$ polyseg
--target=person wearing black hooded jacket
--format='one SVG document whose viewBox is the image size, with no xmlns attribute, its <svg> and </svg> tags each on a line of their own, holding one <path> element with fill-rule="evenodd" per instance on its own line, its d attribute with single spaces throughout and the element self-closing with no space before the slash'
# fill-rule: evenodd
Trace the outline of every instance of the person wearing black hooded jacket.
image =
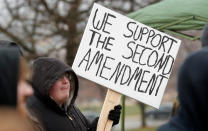
<svg viewBox="0 0 208 131">
<path fill-rule="evenodd" d="M 61 61 L 55 58 L 42 57 L 35 60 L 33 64 L 32 83 L 33 87 L 35 91 L 34 95 L 29 98 L 27 102 L 27 106 L 30 111 L 31 118 L 37 126 L 37 129 L 47 131 L 96 131 L 97 119 L 94 120 L 93 124 L 90 124 L 85 117 L 75 105 L 75 101 L 77 97 L 78 93 L 78 79 L 76 75 L 70 67 Z M 114 113 L 114 125 L 118 123 L 120 116 L 120 109 L 122 108 L 117 106 L 114 112 L 110 111 L 112 117 L 112 113 Z M 65 95 L 68 93 L 68 97 L 64 102 L 60 102 L 56 96 L 59 91 Z M 60 81 L 63 84 L 60 91 L 60 90 L 55 92 L 54 96 L 54 88 Z M 67 91 L 69 84 L 69 94 Z"/>
<path fill-rule="evenodd" d="M 207 80 L 208 72 L 208 48 L 205 48 L 201 50 L 194 53 L 187 58 L 180 69 L 178 80 L 178 91 L 179 103 L 179 107 L 176 114 L 173 116 L 167 124 L 165 124 L 158 129 L 158 131 L 208 131 L 208 103 L 207 105 L 208 99 L 208 78 Z"/>
</svg>

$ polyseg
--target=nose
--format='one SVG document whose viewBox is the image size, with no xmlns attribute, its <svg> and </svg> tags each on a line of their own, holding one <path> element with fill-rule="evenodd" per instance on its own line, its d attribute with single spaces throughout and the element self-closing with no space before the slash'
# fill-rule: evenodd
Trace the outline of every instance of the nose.
<svg viewBox="0 0 208 131">
<path fill-rule="evenodd" d="M 69 82 L 69 78 L 68 80 L 67 76 L 64 75 L 63 80 L 62 78 L 62 82 L 65 84 L 68 84 Z"/>
</svg>

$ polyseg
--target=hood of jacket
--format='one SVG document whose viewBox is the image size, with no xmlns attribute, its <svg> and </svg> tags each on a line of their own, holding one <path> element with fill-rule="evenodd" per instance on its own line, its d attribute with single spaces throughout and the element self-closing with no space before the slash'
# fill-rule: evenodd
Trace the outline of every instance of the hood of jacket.
<svg viewBox="0 0 208 131">
<path fill-rule="evenodd" d="M 61 61 L 55 58 L 43 57 L 40 58 L 36 59 L 33 64 L 32 75 L 32 85 L 34 89 L 35 93 L 35 94 L 37 97 L 50 103 L 51 99 L 53 101 L 50 97 L 49 92 L 55 82 L 65 73 L 69 73 L 71 78 L 69 78 L 70 80 L 70 94 L 69 98 L 66 102 L 68 107 L 70 104 L 74 104 L 75 101 L 78 93 L 78 79 L 76 75 L 72 69 L 67 65 Z"/>
<path fill-rule="evenodd" d="M 14 42 L 10 41 L 2 40 L 0 40 L 0 47 L 12 47 L 16 48 L 19 52 L 22 57 L 23 55 L 23 53 L 20 47 L 19 45 L 18 47 L 18 44 Z"/>
<path fill-rule="evenodd" d="M 208 103 L 207 105 L 208 99 L 208 48 L 205 48 L 190 55 L 184 62 L 181 68 L 180 69 L 178 80 L 178 93 L 179 101 L 180 105 L 177 114 L 170 120 L 171 121 L 167 124 L 160 128 L 162 129 L 163 127 L 163 130 L 158 130 L 161 131 L 166 131 L 164 130 L 173 131 L 179 130 L 188 131 L 203 131 L 208 130 Z"/>
<path fill-rule="evenodd" d="M 19 61 L 20 53 L 18 49 L 15 47 L 8 47 L 0 46 L 0 105 L 11 106 L 16 106 L 17 104 L 17 87 L 18 79 Z M 0 41 L 0 44 L 2 44 L 2 41 Z"/>
</svg>

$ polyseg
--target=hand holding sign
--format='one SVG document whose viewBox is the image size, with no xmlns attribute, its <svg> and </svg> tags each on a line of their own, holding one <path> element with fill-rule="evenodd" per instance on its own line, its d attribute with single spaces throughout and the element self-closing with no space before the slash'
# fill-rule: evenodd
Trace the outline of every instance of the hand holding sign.
<svg viewBox="0 0 208 131">
<path fill-rule="evenodd" d="M 168 80 L 180 45 L 180 40 L 174 38 L 164 33 L 158 31 L 108 9 L 97 4 L 94 5 L 90 16 L 74 62 L 72 67 L 75 72 L 79 75 L 102 85 L 115 91 L 133 98 L 149 105 L 159 108 L 160 103 Z M 119 95 L 118 99 L 120 99 Z"/>
</svg>

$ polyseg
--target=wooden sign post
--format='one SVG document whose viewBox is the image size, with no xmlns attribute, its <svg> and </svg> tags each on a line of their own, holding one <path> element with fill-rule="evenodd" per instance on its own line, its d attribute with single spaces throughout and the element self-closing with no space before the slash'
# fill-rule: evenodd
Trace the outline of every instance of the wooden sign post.
<svg viewBox="0 0 208 131">
<path fill-rule="evenodd" d="M 111 90 L 112 89 L 108 89 L 104 103 L 101 111 L 100 118 L 98 122 L 97 129 L 97 131 L 110 131 L 113 123 L 113 121 L 109 120 L 108 119 L 108 115 L 110 110 L 114 108 L 114 106 L 118 105 L 120 102 L 121 96 L 122 96 L 121 94 Z"/>
<path fill-rule="evenodd" d="M 106 119 L 110 110 L 114 108 L 114 106 L 119 104 L 120 100 L 121 94 L 128 96 L 158 109 L 172 69 L 181 41 L 164 33 L 154 29 L 145 25 L 97 4 L 94 4 L 78 50 L 73 64 L 72 68 L 78 75 L 95 82 L 105 87 L 109 88 L 100 117 L 97 130 L 100 131 L 109 131 L 113 123 Z"/>
</svg>

